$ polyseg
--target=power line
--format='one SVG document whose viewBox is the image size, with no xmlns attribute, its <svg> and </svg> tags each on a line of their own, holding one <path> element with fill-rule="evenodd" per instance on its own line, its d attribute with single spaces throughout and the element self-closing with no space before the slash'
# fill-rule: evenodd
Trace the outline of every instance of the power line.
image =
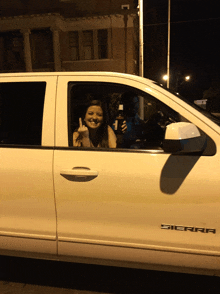
<svg viewBox="0 0 220 294">
<path fill-rule="evenodd" d="M 177 21 L 172 22 L 171 20 L 171 24 L 187 23 L 192 22 L 200 22 L 216 20 L 220 20 L 220 17 L 216 18 L 202 19 L 193 20 Z M 152 26 L 167 25 L 168 23 L 169 22 L 165 22 L 163 23 L 147 24 L 143 25 L 145 26 L 143 27 Z"/>
</svg>

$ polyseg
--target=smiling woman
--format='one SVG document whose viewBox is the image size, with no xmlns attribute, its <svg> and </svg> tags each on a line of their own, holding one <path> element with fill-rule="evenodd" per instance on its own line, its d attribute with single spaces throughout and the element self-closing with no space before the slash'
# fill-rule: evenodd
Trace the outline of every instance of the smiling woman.
<svg viewBox="0 0 220 294">
<path fill-rule="evenodd" d="M 116 137 L 113 131 L 110 126 L 108 126 L 106 117 L 107 117 L 103 106 L 101 101 L 97 100 L 92 100 L 89 105 L 86 109 L 85 114 L 83 115 L 83 123 L 81 116 L 79 119 L 79 126 L 78 130 L 73 133 L 73 146 L 80 147 L 103 147 L 116 148 Z"/>
<path fill-rule="evenodd" d="M 84 120 L 86 124 L 90 129 L 94 129 L 95 130 L 99 128 L 103 122 L 103 111 L 101 107 L 102 106 L 96 105 L 91 105 L 87 110 Z"/>
</svg>

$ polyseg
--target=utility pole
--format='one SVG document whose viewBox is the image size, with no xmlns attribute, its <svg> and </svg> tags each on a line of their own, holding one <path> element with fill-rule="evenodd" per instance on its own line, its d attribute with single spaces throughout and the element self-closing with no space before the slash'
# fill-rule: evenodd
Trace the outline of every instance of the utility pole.
<svg viewBox="0 0 220 294">
<path fill-rule="evenodd" d="M 144 50 L 143 25 L 143 0 L 138 0 L 139 16 L 139 76 L 143 77 L 144 75 L 144 60 L 143 55 Z M 141 119 L 144 119 L 144 101 L 143 97 L 139 97 L 139 107 L 140 111 L 139 115 Z"/>
<path fill-rule="evenodd" d="M 171 87 L 170 86 L 170 16 L 171 0 L 168 0 L 168 38 L 167 53 L 167 88 Z"/>
<path fill-rule="evenodd" d="M 144 75 L 143 57 L 144 46 L 143 35 L 143 0 L 138 0 L 139 16 L 139 76 L 143 77 Z"/>
</svg>

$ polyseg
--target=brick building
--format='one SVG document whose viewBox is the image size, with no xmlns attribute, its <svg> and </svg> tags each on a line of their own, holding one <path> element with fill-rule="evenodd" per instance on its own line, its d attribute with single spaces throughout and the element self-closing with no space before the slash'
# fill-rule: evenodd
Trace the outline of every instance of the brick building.
<svg viewBox="0 0 220 294">
<path fill-rule="evenodd" d="M 138 74 L 138 18 L 135 0 L 25 0 L 9 0 L 11 1 L 0 0 L 0 72 L 44 71 L 83 71 L 87 70 L 98 71 L 112 71 Z"/>
</svg>

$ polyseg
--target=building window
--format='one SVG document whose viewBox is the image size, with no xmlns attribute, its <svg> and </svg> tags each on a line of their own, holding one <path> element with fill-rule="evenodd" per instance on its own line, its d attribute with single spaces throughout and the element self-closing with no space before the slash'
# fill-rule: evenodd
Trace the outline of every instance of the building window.
<svg viewBox="0 0 220 294">
<path fill-rule="evenodd" d="M 100 59 L 104 59 L 108 58 L 108 33 L 107 29 L 100 29 L 102 30 L 98 30 L 98 58 Z"/>
<path fill-rule="evenodd" d="M 86 30 L 81 32 L 75 31 L 73 31 L 69 32 L 69 42 L 70 56 L 70 60 L 74 61 L 81 60 L 105 59 L 109 58 L 108 53 L 108 48 L 109 44 L 108 39 L 108 30 L 106 29 L 101 29 L 99 30 Z"/>
<path fill-rule="evenodd" d="M 92 30 L 88 30 L 83 32 L 83 42 L 84 58 L 86 60 L 90 60 L 94 58 L 94 51 L 93 36 L 93 32 Z"/>
<path fill-rule="evenodd" d="M 31 49 L 32 57 L 32 63 L 33 69 L 36 69 L 53 70 L 54 66 L 53 49 L 53 40 L 52 31 L 49 29 L 45 29 L 41 30 L 32 30 L 30 37 L 31 46 L 32 50 Z"/>
<path fill-rule="evenodd" d="M 2 33 L 0 36 L 0 70 L 3 71 L 25 71 L 24 52 L 23 37 L 21 33 L 19 32 L 8 32 L 6 33 Z"/>
<path fill-rule="evenodd" d="M 70 49 L 71 59 L 72 60 L 74 61 L 79 60 L 79 40 L 78 31 L 71 31 L 73 32 L 69 32 L 69 45 Z"/>
</svg>

